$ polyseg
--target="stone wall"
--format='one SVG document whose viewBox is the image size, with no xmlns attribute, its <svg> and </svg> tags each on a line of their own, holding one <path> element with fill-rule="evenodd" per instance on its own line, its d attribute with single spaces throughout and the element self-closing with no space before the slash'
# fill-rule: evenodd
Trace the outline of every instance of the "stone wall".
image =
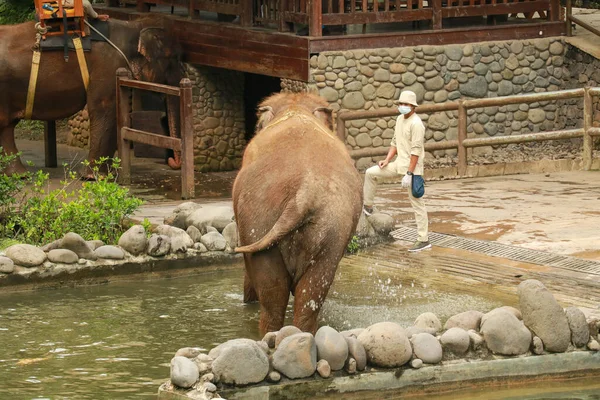
<svg viewBox="0 0 600 400">
<path fill-rule="evenodd" d="M 559 90 L 567 87 L 571 76 L 564 62 L 565 46 L 561 38 L 546 39 L 511 41 L 445 46 L 423 46 L 408 48 L 388 48 L 321 53 L 310 58 L 311 84 L 316 85 L 321 95 L 329 101 L 335 110 L 371 110 L 394 106 L 402 89 L 416 92 L 419 103 L 441 103 L 458 99 L 491 97 Z M 538 103 L 483 108 L 468 111 L 468 137 L 482 137 L 517 134 L 559 129 L 562 123 L 560 104 L 544 102 Z M 390 143 L 394 132 L 395 118 L 347 121 L 347 140 L 348 149 L 387 147 Z M 441 112 L 431 115 L 421 115 L 426 125 L 426 142 L 457 139 L 457 112 Z M 456 156 L 456 149 L 435 151 L 433 157 Z M 359 169 L 373 164 L 372 157 L 358 160 Z M 491 153 L 492 147 L 475 148 L 473 154 Z"/>
<path fill-rule="evenodd" d="M 196 170 L 201 172 L 216 171 L 226 171 L 239 168 L 246 143 L 245 138 L 244 107 L 244 74 L 239 72 L 208 67 L 194 66 L 186 63 L 186 72 L 193 86 L 194 146 L 194 160 Z"/>
</svg>

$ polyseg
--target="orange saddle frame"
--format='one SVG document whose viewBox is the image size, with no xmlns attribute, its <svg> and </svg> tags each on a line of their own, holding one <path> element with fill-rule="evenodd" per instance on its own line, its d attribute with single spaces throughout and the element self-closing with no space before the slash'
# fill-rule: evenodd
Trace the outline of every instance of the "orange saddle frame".
<svg viewBox="0 0 600 400">
<path fill-rule="evenodd" d="M 65 34 L 64 16 L 62 11 L 66 12 L 67 22 L 67 35 L 76 34 L 82 37 L 86 36 L 84 28 L 84 12 L 82 0 L 73 0 L 73 7 L 67 6 L 63 6 L 63 0 L 34 0 L 36 12 L 37 16 L 42 28 L 46 28 L 49 30 L 43 36 L 43 40 L 50 36 L 57 36 Z"/>
</svg>

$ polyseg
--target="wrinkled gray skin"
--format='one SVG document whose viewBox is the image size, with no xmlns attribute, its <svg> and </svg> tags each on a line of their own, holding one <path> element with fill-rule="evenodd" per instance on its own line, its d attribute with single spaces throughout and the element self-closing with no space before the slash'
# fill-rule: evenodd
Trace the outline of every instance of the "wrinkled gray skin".
<svg viewBox="0 0 600 400">
<path fill-rule="evenodd" d="M 126 67 L 126 62 L 107 42 L 92 42 L 92 50 L 85 53 L 90 79 L 87 97 L 75 53 L 70 51 L 69 61 L 65 63 L 62 51 L 42 51 L 32 119 L 46 121 L 67 118 L 83 108 L 87 102 L 90 121 L 90 141 L 89 162 L 104 156 L 113 156 L 117 148 L 116 131 L 116 72 L 119 67 Z M 24 116 L 32 61 L 32 47 L 35 42 L 34 21 L 16 25 L 0 26 L 0 145 L 5 153 L 14 154 L 18 152 L 14 138 L 14 128 Z M 156 19 L 143 19 L 136 21 L 109 20 L 110 39 L 126 54 L 132 65 L 134 78 L 178 86 L 183 73 L 177 45 L 167 36 Z M 168 97 L 168 113 L 171 135 L 175 135 L 179 112 L 178 98 Z M 26 171 L 18 158 L 4 172 L 11 174 Z M 170 161 L 171 167 L 177 167 L 178 159 Z"/>
</svg>

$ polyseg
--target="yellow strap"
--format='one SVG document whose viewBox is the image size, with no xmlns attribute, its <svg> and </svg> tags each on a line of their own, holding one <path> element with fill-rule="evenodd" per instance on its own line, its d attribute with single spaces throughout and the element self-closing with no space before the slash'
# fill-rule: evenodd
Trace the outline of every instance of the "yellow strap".
<svg viewBox="0 0 600 400">
<path fill-rule="evenodd" d="M 32 68 L 31 70 L 27 97 L 25 115 L 25 119 L 29 120 L 32 116 L 33 107 L 34 103 L 37 80 L 39 70 L 39 66 L 41 57 L 41 51 L 34 51 L 32 59 Z"/>
<path fill-rule="evenodd" d="M 72 40 L 73 41 L 76 52 L 81 73 L 82 78 L 86 92 L 88 88 L 89 82 L 89 74 L 81 40 L 78 36 Z"/>
</svg>

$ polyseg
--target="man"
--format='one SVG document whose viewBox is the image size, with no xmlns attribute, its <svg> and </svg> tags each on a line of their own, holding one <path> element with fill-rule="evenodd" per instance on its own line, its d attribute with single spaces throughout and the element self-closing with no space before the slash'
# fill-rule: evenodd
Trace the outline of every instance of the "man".
<svg viewBox="0 0 600 400">
<path fill-rule="evenodd" d="M 89 0 L 83 0 L 82 2 L 85 15 L 87 18 L 96 19 L 103 21 L 107 21 L 110 17 L 107 15 L 100 15 L 94 10 L 92 5 Z M 69 8 L 73 8 L 75 0 L 63 0 L 63 7 Z"/>
<path fill-rule="evenodd" d="M 408 188 L 408 195 L 415 214 L 418 233 L 418 239 L 408 251 L 415 252 L 431 248 L 428 238 L 428 217 L 423 199 L 413 197 L 411 189 L 412 175 L 423 175 L 424 153 L 424 136 L 425 128 L 420 118 L 416 113 L 417 104 L 415 92 L 410 91 L 403 91 L 400 96 L 398 109 L 401 115 L 397 118 L 394 136 L 386 158 L 366 171 L 364 187 L 364 204 L 363 211 L 368 216 L 373 213 L 373 203 L 377 186 L 381 181 L 403 175 L 401 187 Z M 396 160 L 391 161 L 396 154 Z"/>
</svg>

